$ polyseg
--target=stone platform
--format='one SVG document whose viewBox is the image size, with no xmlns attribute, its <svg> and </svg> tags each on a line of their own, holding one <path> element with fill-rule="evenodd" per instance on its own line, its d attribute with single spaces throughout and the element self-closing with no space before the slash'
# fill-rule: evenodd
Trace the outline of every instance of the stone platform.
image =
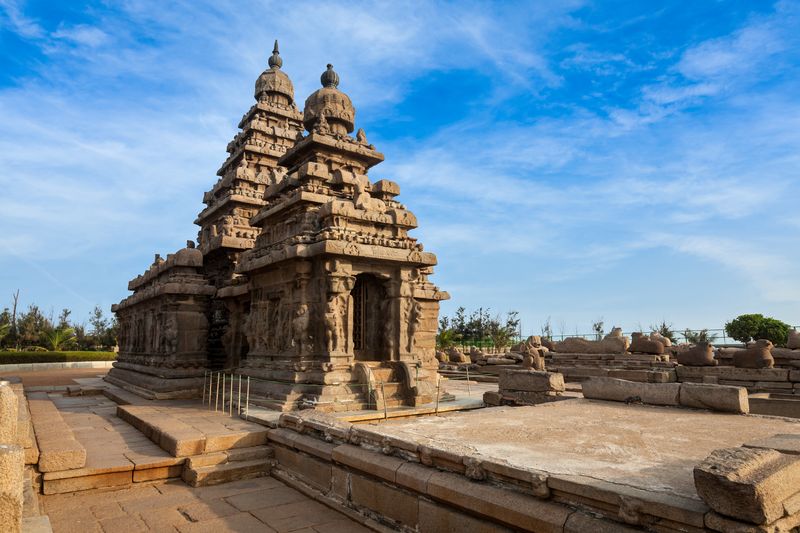
<svg viewBox="0 0 800 533">
<path fill-rule="evenodd" d="M 268 433 L 277 460 L 271 475 L 298 484 L 389 525 L 426 531 L 455 530 L 507 531 L 516 530 L 580 532 L 591 531 L 626 532 L 630 531 L 689 532 L 712 531 L 774 531 L 723 518 L 711 510 L 695 489 L 693 470 L 715 450 L 740 446 L 771 449 L 790 454 L 800 454 L 800 422 L 791 419 L 728 414 L 580 399 L 567 400 L 530 407 L 503 407 L 405 420 L 350 424 L 325 414 L 306 412 L 281 414 L 276 428 Z M 796 524 L 800 515 L 794 514 L 783 524 Z"/>
<path fill-rule="evenodd" d="M 73 460 L 74 450 L 53 449 L 58 461 L 49 461 L 56 466 L 48 469 L 42 475 L 43 493 L 48 494 L 71 492 L 99 488 L 124 486 L 145 481 L 181 476 L 183 459 L 177 459 L 159 448 L 137 430 L 116 416 L 117 405 L 101 394 L 71 397 L 65 392 L 37 393 L 46 397 L 56 409 L 67 429 L 60 437 L 63 441 L 71 435 L 78 446 L 84 453 L 77 464 Z M 40 416 L 36 411 L 32 411 L 38 439 L 42 441 L 44 436 L 38 429 L 46 420 L 36 419 Z"/>
<path fill-rule="evenodd" d="M 469 450 L 472 454 L 504 460 L 517 467 L 543 470 L 552 475 L 580 476 L 658 493 L 673 494 L 697 501 L 692 474 L 692 468 L 715 449 L 736 446 L 777 434 L 800 434 L 800 422 L 787 419 L 721 414 L 683 409 L 573 399 L 534 407 L 496 408 L 405 422 L 390 422 L 372 425 L 371 430 L 392 437 L 423 442 L 428 440 Z"/>
</svg>

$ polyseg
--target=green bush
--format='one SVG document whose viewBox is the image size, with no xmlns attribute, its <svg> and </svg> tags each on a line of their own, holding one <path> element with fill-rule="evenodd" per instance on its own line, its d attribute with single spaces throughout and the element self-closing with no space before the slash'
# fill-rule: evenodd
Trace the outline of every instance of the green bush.
<svg viewBox="0 0 800 533">
<path fill-rule="evenodd" d="M 725 325 L 726 333 L 734 339 L 741 342 L 746 343 L 752 340 L 765 339 L 770 340 L 775 346 L 783 346 L 787 343 L 788 333 L 791 328 L 789 325 L 779 320 L 759 314 L 744 314 L 732 320 Z"/>
<path fill-rule="evenodd" d="M 755 339 L 768 339 L 776 346 L 785 346 L 788 338 L 788 333 L 791 328 L 790 325 L 776 319 L 767 317 L 763 319 L 759 327 Z"/>
<path fill-rule="evenodd" d="M 9 364 L 24 364 L 37 363 L 60 362 L 99 361 L 112 361 L 116 359 L 116 353 L 112 352 L 91 352 L 83 351 L 61 352 L 46 352 L 0 351 L 0 365 Z"/>
<path fill-rule="evenodd" d="M 759 328 L 764 318 L 762 314 L 743 314 L 725 324 L 725 330 L 728 335 L 739 342 L 746 343 L 758 337 Z"/>
</svg>

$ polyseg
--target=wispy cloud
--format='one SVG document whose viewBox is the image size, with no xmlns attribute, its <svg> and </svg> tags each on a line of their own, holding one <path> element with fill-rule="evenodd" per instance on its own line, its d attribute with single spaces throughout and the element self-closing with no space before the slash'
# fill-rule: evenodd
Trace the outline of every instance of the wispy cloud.
<svg viewBox="0 0 800 533">
<path fill-rule="evenodd" d="M 125 280 L 145 268 L 153 251 L 170 252 L 197 231 L 191 222 L 201 207 L 202 192 L 211 186 L 239 117 L 252 102 L 252 87 L 277 36 L 299 105 L 315 89 L 325 64 L 332 61 L 357 108 L 357 119 L 388 159 L 371 174 L 400 182 L 404 201 L 422 221 L 416 234 L 441 260 L 437 281 L 455 295 L 454 304 L 520 308 L 529 323 L 553 309 L 571 307 L 579 314 L 642 313 L 642 304 L 633 292 L 598 289 L 628 283 L 632 269 L 656 256 L 698 260 L 761 292 L 760 305 L 783 311 L 796 291 L 792 267 L 800 261 L 794 200 L 800 179 L 800 105 L 797 101 L 797 2 L 784 2 L 744 17 L 723 34 L 698 23 L 680 43 L 670 33 L 670 11 L 636 13 L 598 25 L 584 21 L 587 11 L 601 9 L 582 1 L 496 4 L 488 11 L 484 3 L 357 2 L 353 4 L 310 2 L 154 2 L 137 0 L 106 6 L 101 16 L 44 23 L 19 2 L 0 0 L 0 27 L 38 48 L 44 60 L 28 62 L 26 74 L 0 90 L 0 184 L 6 192 L 0 199 L 1 246 L 51 272 L 56 259 L 89 268 L 116 261 L 115 272 L 85 285 L 110 303 L 124 294 Z M 408 104 L 434 78 L 445 80 L 417 106 Z M 632 43 L 628 31 L 657 19 L 641 43 Z M 9 251 L 2 269 L 31 281 Z M 441 108 L 456 100 L 459 106 L 451 119 L 439 122 Z M 657 314 L 689 312 L 663 300 Z M 586 304 L 587 285 L 595 296 L 600 313 Z"/>
</svg>

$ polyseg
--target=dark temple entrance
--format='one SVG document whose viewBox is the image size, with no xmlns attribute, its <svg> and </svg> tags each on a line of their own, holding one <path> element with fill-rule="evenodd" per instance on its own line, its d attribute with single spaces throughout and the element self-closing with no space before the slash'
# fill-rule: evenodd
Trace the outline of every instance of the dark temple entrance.
<svg viewBox="0 0 800 533">
<path fill-rule="evenodd" d="M 385 290 L 381 281 L 375 276 L 368 274 L 361 274 L 356 277 L 355 285 L 351 293 L 353 300 L 353 343 L 355 359 L 363 361 L 378 361 L 384 359 L 382 336 L 383 330 L 383 303 L 385 299 Z"/>
</svg>

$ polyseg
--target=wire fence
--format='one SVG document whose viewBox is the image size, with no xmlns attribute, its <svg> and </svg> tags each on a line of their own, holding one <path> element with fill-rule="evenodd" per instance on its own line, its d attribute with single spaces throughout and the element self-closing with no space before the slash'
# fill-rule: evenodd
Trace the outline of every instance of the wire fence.
<svg viewBox="0 0 800 533">
<path fill-rule="evenodd" d="M 693 342 L 692 338 L 704 332 L 708 341 L 718 346 L 744 346 L 741 342 L 731 338 L 724 328 L 704 328 L 698 329 L 688 328 L 672 331 L 673 341 L 677 344 Z M 567 338 L 583 338 L 587 340 L 601 340 L 607 332 L 577 333 L 571 333 L 561 332 L 557 334 L 544 335 L 540 332 L 535 332 L 528 335 L 520 335 L 513 337 L 509 346 L 522 342 L 530 336 L 548 337 L 553 341 L 561 341 Z M 455 344 L 464 350 L 474 346 L 482 350 L 495 349 L 495 345 L 490 337 L 483 338 L 466 338 L 458 339 Z M 622 332 L 622 334 L 629 337 L 636 331 Z M 799 330 L 800 326 L 790 326 Z M 649 331 L 640 330 L 645 333 L 649 333 Z"/>
</svg>

